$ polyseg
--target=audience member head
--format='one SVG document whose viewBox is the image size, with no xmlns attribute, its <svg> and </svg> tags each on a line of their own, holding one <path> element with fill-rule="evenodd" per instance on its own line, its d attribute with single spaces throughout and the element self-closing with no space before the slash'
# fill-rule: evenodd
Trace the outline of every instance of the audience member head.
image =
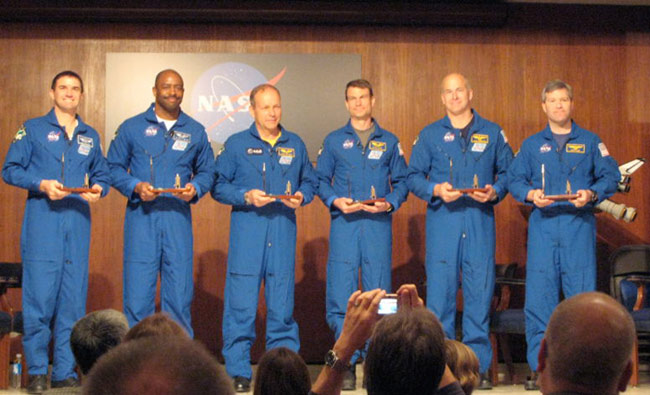
<svg viewBox="0 0 650 395">
<path fill-rule="evenodd" d="M 466 395 L 471 394 L 476 386 L 479 384 L 480 374 L 479 360 L 473 350 L 464 344 L 455 340 L 445 339 L 445 354 L 446 362 L 453 374 L 458 380 Z"/>
<path fill-rule="evenodd" d="M 631 358 L 636 335 L 634 323 L 630 315 L 621 304 L 606 294 L 594 292 L 580 294 L 565 300 L 558 305 L 551 317 L 539 352 L 539 381 L 542 392 L 547 393 L 562 391 L 573 391 L 588 394 L 615 394 L 619 391 L 624 391 L 631 374 Z"/>
<path fill-rule="evenodd" d="M 175 336 L 189 338 L 187 332 L 177 323 L 164 313 L 156 313 L 145 318 L 128 331 L 124 340 L 125 341 L 129 341 L 140 338 L 158 336 Z"/>
<path fill-rule="evenodd" d="M 173 395 L 232 394 L 232 385 L 223 368 L 201 344 L 185 337 L 171 336 L 154 336 L 125 342 L 108 352 L 96 365 L 92 370 L 83 386 L 83 393 L 90 395 L 138 395 L 142 394 Z"/>
<path fill-rule="evenodd" d="M 394 394 L 407 395 L 412 394 L 416 395 L 433 394 L 437 389 L 445 369 L 445 350 L 444 341 L 445 337 L 441 326 L 435 315 L 425 308 L 416 308 L 412 309 L 401 309 L 395 314 L 384 317 L 376 324 L 371 337 L 365 364 L 365 377 L 367 381 L 368 395 L 385 395 Z"/>
<path fill-rule="evenodd" d="M 307 366 L 301 357 L 293 351 L 284 347 L 279 347 L 268 351 L 263 355 L 258 364 L 255 380 L 254 395 L 305 395 L 310 391 L 311 383 L 308 371 Z"/>
<path fill-rule="evenodd" d="M 89 313 L 85 316 L 76 322 L 72 329 L 70 337 L 70 345 L 77 364 L 81 370 L 82 374 L 86 375 L 95 363 L 98 358 L 120 343 L 129 329 L 127 320 L 124 314 L 118 311 L 111 309 L 107 309 Z"/>
</svg>

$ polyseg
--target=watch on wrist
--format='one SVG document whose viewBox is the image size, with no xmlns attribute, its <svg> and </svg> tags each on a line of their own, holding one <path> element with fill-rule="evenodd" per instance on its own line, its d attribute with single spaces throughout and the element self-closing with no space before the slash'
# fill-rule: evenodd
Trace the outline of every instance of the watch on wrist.
<svg viewBox="0 0 650 395">
<path fill-rule="evenodd" d="M 334 350 L 329 350 L 325 357 L 325 365 L 338 372 L 344 372 L 350 369 L 352 365 L 345 363 L 339 359 Z"/>
<path fill-rule="evenodd" d="M 592 194 L 591 201 L 592 202 L 594 203 L 598 201 L 598 194 L 593 190 L 591 190 Z"/>
<path fill-rule="evenodd" d="M 246 192 L 244 195 L 244 200 L 246 205 L 251 205 L 252 203 L 249 197 L 249 192 Z"/>
</svg>

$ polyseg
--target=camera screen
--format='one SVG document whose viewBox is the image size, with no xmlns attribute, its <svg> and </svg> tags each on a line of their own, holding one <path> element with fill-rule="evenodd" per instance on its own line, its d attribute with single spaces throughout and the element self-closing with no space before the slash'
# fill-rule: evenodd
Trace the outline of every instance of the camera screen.
<svg viewBox="0 0 650 395">
<path fill-rule="evenodd" d="M 394 297 L 384 297 L 386 298 L 382 298 L 379 304 L 378 314 L 382 315 L 393 314 L 397 312 L 397 299 Z"/>
</svg>

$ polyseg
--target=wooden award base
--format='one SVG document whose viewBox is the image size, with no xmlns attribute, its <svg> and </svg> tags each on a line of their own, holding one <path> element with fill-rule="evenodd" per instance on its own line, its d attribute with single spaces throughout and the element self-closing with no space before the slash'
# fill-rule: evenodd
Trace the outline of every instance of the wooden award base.
<svg viewBox="0 0 650 395">
<path fill-rule="evenodd" d="M 450 191 L 457 191 L 462 193 L 465 194 L 476 192 L 487 193 L 489 189 L 487 188 L 465 188 L 461 189 L 453 189 Z"/>
<path fill-rule="evenodd" d="M 387 200 L 384 198 L 375 198 L 377 199 L 372 199 L 364 200 L 357 203 L 360 203 L 366 205 L 373 205 L 378 202 L 384 202 Z"/>
<path fill-rule="evenodd" d="M 272 195 L 266 194 L 268 195 L 263 195 L 263 197 L 276 198 L 274 199 L 285 200 L 297 199 L 298 197 L 294 195 Z"/>
<path fill-rule="evenodd" d="M 152 191 L 155 193 L 181 193 L 189 191 L 189 188 L 154 188 Z"/>
<path fill-rule="evenodd" d="M 566 201 L 577 198 L 580 195 L 576 194 L 562 194 L 558 195 L 546 195 L 542 198 L 554 201 Z"/>
<path fill-rule="evenodd" d="M 68 192 L 78 194 L 90 192 L 91 193 L 99 193 L 99 191 L 86 187 L 63 187 L 59 189 L 66 192 Z"/>
</svg>

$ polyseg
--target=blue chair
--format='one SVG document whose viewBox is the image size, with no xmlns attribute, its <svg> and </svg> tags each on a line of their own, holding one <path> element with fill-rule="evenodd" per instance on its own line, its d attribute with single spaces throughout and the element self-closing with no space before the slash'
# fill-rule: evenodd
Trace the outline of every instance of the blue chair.
<svg viewBox="0 0 650 395">
<path fill-rule="evenodd" d="M 517 263 L 511 263 L 509 264 L 501 264 L 496 266 L 495 296 L 493 303 L 493 310 L 490 321 L 490 339 L 493 351 L 490 371 L 492 383 L 497 386 L 498 380 L 498 352 L 500 348 L 508 370 L 510 382 L 514 382 L 515 372 L 509 345 L 508 336 L 513 334 L 518 335 L 525 335 L 525 318 L 523 308 L 511 308 L 510 303 L 513 286 L 525 286 L 525 280 L 520 278 L 516 278 L 517 267 Z"/>
<path fill-rule="evenodd" d="M 634 320 L 637 333 L 637 340 L 634 348 L 633 361 L 633 372 L 629 383 L 633 386 L 638 385 L 639 347 L 650 344 L 650 304 L 647 297 L 650 280 L 650 245 L 628 245 L 617 249 L 610 257 L 611 276 L 610 283 L 611 294 L 629 310 Z"/>
</svg>

